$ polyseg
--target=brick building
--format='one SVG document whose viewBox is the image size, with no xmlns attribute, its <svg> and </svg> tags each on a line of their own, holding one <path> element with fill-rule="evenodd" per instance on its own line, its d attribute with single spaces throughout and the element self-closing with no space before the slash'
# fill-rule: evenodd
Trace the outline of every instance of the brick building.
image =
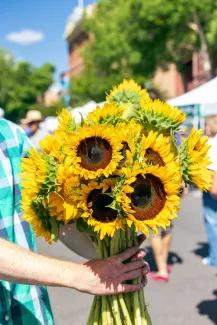
<svg viewBox="0 0 217 325">
<path fill-rule="evenodd" d="M 91 16 L 93 12 L 95 5 L 95 4 L 87 6 L 85 9 L 79 7 L 76 7 L 73 12 L 68 18 L 68 20 L 65 29 L 64 36 L 68 44 L 69 58 L 69 69 L 68 74 L 69 72 L 70 77 L 76 76 L 80 74 L 82 70 L 83 66 L 83 60 L 80 54 L 80 52 L 82 48 L 88 40 L 89 39 L 89 35 L 82 29 L 82 19 L 84 11 L 85 10 L 85 13 L 89 16 Z"/>
<path fill-rule="evenodd" d="M 177 69 L 175 64 L 170 64 L 167 71 L 163 71 L 161 68 L 157 69 L 157 70 L 153 79 L 154 83 L 163 91 L 168 99 L 181 95 L 185 92 L 185 88 L 183 78 Z M 185 67 L 184 71 L 185 71 L 184 79 L 185 79 L 186 90 L 189 91 L 203 84 L 208 81 L 205 73 L 203 69 L 203 62 L 202 53 L 198 52 L 193 53 L 191 58 L 188 62 L 184 63 Z"/>
</svg>

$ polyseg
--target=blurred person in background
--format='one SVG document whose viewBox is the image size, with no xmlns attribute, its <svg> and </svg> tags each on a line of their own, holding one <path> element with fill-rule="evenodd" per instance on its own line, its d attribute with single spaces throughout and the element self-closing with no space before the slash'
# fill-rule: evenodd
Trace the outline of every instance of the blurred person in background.
<svg viewBox="0 0 217 325">
<path fill-rule="evenodd" d="M 40 151 L 40 147 L 39 142 L 43 139 L 44 139 L 48 132 L 47 130 L 41 127 L 40 126 L 43 120 L 44 120 L 42 115 L 40 111 L 36 110 L 31 110 L 27 112 L 26 118 L 21 120 L 21 124 L 25 127 L 24 128 L 26 134 L 30 139 L 36 150 Z"/>
<path fill-rule="evenodd" d="M 203 192 L 203 209 L 204 221 L 208 239 L 209 249 L 208 256 L 203 259 L 203 264 L 208 265 L 213 267 L 217 267 L 217 134 L 217 116 L 211 116 L 206 119 L 205 124 L 205 133 L 209 138 L 208 142 L 211 146 L 209 150 L 210 161 L 212 162 L 209 169 L 214 171 L 212 186 L 210 192 Z"/>
<path fill-rule="evenodd" d="M 157 282 L 166 283 L 169 281 L 169 274 L 172 270 L 172 266 L 168 264 L 169 251 L 171 246 L 172 238 L 172 234 L 173 224 L 171 221 L 171 225 L 164 230 L 164 229 L 159 230 L 159 232 L 157 236 L 153 237 L 150 238 L 150 241 L 155 261 L 158 271 L 156 272 L 151 272 L 149 273 L 150 279 Z M 188 189 L 186 188 L 184 183 L 181 185 L 183 186 L 183 190 L 181 194 L 182 198 L 187 195 Z"/>
<path fill-rule="evenodd" d="M 181 126 L 180 128 L 180 132 L 182 142 L 184 140 L 185 140 L 188 135 L 188 131 L 187 126 Z"/>
</svg>

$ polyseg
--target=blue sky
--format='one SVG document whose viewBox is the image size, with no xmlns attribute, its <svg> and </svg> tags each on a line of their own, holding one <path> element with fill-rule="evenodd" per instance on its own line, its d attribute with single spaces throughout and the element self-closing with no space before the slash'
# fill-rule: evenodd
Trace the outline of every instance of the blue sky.
<svg viewBox="0 0 217 325">
<path fill-rule="evenodd" d="M 24 60 L 38 66 L 46 62 L 54 64 L 57 69 L 57 75 L 68 68 L 67 44 L 63 37 L 63 33 L 67 18 L 77 4 L 79 0 L 0 0 L 0 47 L 7 49 L 19 60 Z M 94 0 L 83 0 L 85 6 L 96 1 Z"/>
</svg>

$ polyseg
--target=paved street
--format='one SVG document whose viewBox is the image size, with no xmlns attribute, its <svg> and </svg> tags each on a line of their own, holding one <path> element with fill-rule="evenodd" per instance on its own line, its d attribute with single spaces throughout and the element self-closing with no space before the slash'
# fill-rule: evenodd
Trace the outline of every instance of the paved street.
<svg viewBox="0 0 217 325">
<path fill-rule="evenodd" d="M 206 325 L 217 324 L 217 270 L 202 265 L 201 261 L 202 257 L 206 255 L 207 246 L 205 233 L 202 218 L 200 193 L 196 191 L 191 193 L 183 202 L 179 218 L 175 221 L 174 235 L 170 258 L 173 264 L 173 267 L 169 284 L 157 284 L 150 281 L 145 291 L 153 324 L 154 325 Z M 52 288 L 49 291 L 54 314 L 57 325 L 85 325 L 93 297 L 68 289 Z M 83 259 L 74 254 L 60 243 L 50 246 L 46 244 L 40 238 L 38 241 L 40 252 L 45 254 L 63 258 L 77 262 L 82 262 Z M 152 257 L 150 251 L 147 258 L 152 265 Z M 146 246 L 149 250 L 147 241 Z"/>
</svg>

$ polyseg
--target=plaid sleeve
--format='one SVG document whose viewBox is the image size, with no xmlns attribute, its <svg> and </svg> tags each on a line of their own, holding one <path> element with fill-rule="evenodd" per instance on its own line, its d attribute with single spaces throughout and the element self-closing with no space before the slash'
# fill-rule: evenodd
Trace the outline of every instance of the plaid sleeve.
<svg viewBox="0 0 217 325">
<path fill-rule="evenodd" d="M 0 237 L 5 239 L 27 249 L 36 251 L 35 237 L 30 226 L 22 217 L 22 212 L 20 208 L 21 193 L 20 180 L 20 158 L 26 156 L 30 147 L 32 146 L 25 133 L 20 127 L 4 119 L 0 119 Z M 54 322 L 46 288 L 42 287 L 10 283 L 5 281 L 0 281 L 0 324 L 17 325 L 32 324 L 50 325 L 54 325 Z"/>
<path fill-rule="evenodd" d="M 17 126 L 16 130 L 18 139 L 19 146 L 20 148 L 20 153 L 22 158 L 27 156 L 28 152 L 29 149 L 33 146 L 31 142 L 28 137 L 27 137 L 25 133 L 21 128 Z"/>
</svg>

